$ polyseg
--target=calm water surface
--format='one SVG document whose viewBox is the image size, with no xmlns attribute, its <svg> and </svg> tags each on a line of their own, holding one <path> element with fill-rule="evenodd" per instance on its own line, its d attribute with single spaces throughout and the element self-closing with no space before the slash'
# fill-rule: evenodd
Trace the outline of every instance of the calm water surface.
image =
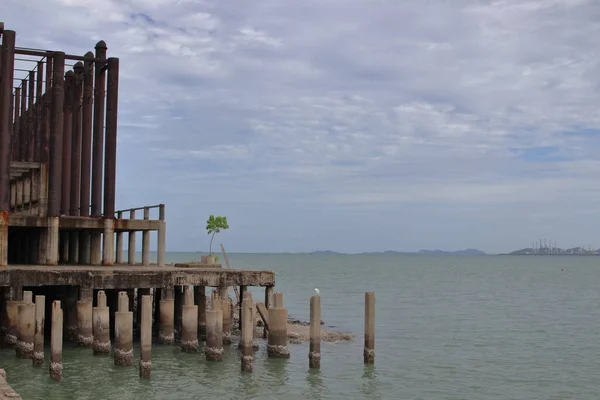
<svg viewBox="0 0 600 400">
<path fill-rule="evenodd" d="M 234 346 L 227 350 L 223 363 L 206 363 L 203 354 L 181 354 L 176 346 L 153 346 L 152 377 L 148 382 L 139 380 L 137 367 L 114 367 L 112 358 L 91 356 L 91 351 L 66 346 L 63 356 L 63 383 L 50 382 L 46 366 L 35 370 L 28 361 L 16 359 L 12 350 L 0 350 L 0 365 L 6 369 L 12 386 L 26 399 L 307 399 L 594 399 L 600 399 L 600 257 L 528 257 L 506 256 L 464 257 L 422 256 L 372 256 L 234 255 L 229 257 L 234 268 L 270 269 L 276 272 L 277 290 L 284 291 L 284 301 L 291 316 L 308 320 L 308 301 L 316 286 L 321 290 L 323 319 L 327 325 L 356 334 L 355 343 L 322 343 L 322 366 L 319 372 L 308 372 L 308 345 L 290 345 L 291 360 L 267 360 L 264 342 L 256 356 L 253 374 L 240 374 L 239 355 Z M 362 363 L 363 304 L 365 291 L 376 291 L 376 365 L 366 368 Z M 172 253 L 168 257 L 173 261 L 190 260 L 193 254 Z M 262 299 L 263 292 L 254 290 L 255 299 Z"/>
</svg>

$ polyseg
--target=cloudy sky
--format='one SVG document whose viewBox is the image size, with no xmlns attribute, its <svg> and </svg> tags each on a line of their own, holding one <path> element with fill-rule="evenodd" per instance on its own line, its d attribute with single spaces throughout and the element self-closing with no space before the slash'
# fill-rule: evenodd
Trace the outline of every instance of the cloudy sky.
<svg viewBox="0 0 600 400">
<path fill-rule="evenodd" d="M 526 247 L 539 238 L 556 239 L 559 246 L 600 246 L 600 161 L 600 57 L 597 40 L 600 35 L 600 3 L 595 0 L 230 0 L 2 0 L 0 13 L 8 29 L 17 30 L 17 46 L 57 50 L 83 55 L 101 39 L 108 44 L 108 54 L 121 59 L 117 188 L 118 209 L 166 202 L 169 251 L 207 250 L 209 240 L 203 228 L 209 214 L 227 215 L 231 228 L 216 240 L 232 252 L 337 250 L 347 252 L 398 250 L 478 248 L 493 253 Z"/>
</svg>

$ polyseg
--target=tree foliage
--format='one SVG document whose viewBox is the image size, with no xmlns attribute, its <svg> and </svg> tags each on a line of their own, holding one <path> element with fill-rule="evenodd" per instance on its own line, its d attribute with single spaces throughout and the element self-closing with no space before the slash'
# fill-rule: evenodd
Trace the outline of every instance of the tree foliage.
<svg viewBox="0 0 600 400">
<path fill-rule="evenodd" d="M 208 235 L 211 235 L 211 238 L 209 248 L 209 252 L 212 256 L 212 243 L 215 235 L 220 232 L 229 228 L 226 216 L 218 216 L 210 215 L 207 221 L 206 229 Z"/>
</svg>

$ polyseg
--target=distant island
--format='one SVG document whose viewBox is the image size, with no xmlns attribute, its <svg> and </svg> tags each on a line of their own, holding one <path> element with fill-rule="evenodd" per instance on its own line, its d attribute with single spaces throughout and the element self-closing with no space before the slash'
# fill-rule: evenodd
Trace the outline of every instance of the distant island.
<svg viewBox="0 0 600 400">
<path fill-rule="evenodd" d="M 488 254 L 480 250 L 474 249 L 469 249 L 453 251 L 446 251 L 437 249 L 435 250 L 430 250 L 425 249 L 415 252 L 406 252 L 394 251 L 390 250 L 381 252 L 371 252 L 355 253 L 361 255 L 464 255 L 462 256 L 470 255 L 486 255 Z M 313 255 L 339 255 L 350 254 L 348 253 L 342 253 L 329 250 L 320 250 L 308 253 L 308 254 Z"/>
<path fill-rule="evenodd" d="M 540 248 L 526 248 L 518 250 L 508 253 L 508 255 L 600 255 L 600 249 L 586 249 L 582 247 L 575 247 L 567 249 L 564 249 L 556 247 L 542 247 Z"/>
</svg>

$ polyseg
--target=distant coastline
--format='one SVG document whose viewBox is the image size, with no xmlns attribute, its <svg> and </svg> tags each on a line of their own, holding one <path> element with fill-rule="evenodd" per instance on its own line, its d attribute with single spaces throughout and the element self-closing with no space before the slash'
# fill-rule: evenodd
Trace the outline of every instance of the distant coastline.
<svg viewBox="0 0 600 400">
<path fill-rule="evenodd" d="M 395 251 L 391 250 L 380 252 L 345 253 L 337 252 L 329 250 L 319 250 L 307 253 L 305 254 L 314 255 L 464 255 L 462 256 L 468 255 L 472 256 L 479 255 L 489 255 L 481 250 L 473 249 L 469 249 L 453 251 L 446 251 L 437 249 L 435 250 L 430 250 L 424 249 L 416 252 L 407 252 Z"/>
</svg>

